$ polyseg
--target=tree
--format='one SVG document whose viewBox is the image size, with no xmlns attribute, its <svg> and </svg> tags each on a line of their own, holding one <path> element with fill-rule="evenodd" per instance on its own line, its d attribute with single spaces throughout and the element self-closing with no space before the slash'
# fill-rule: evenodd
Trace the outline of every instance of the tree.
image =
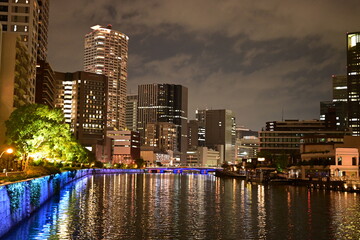
<svg viewBox="0 0 360 240">
<path fill-rule="evenodd" d="M 141 168 L 144 167 L 145 163 L 144 159 L 140 158 L 139 158 L 135 160 L 135 162 L 137 166 L 137 168 Z"/>
<path fill-rule="evenodd" d="M 6 134 L 9 144 L 14 145 L 23 162 L 23 165 L 26 170 L 30 158 L 41 158 L 49 160 L 59 160 L 85 162 L 87 161 L 87 155 L 85 150 L 74 138 L 71 132 L 68 124 L 66 124 L 63 114 L 59 109 L 50 109 L 48 106 L 39 104 L 29 104 L 18 108 L 11 115 L 5 124 L 7 129 Z"/>
</svg>

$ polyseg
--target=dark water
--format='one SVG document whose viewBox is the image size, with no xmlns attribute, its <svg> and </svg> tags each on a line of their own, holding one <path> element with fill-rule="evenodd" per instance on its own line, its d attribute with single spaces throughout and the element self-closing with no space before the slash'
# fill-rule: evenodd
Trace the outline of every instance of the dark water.
<svg viewBox="0 0 360 240">
<path fill-rule="evenodd" d="M 117 175 L 100 175 L 84 178 L 69 185 L 43 207 L 30 219 L 12 232 L 6 239 L 170 239 L 360 239 L 360 195 L 353 193 L 333 192 L 321 190 L 309 190 L 305 187 L 256 185 L 233 179 L 219 179 L 209 175 L 149 174 L 121 174 Z"/>
</svg>

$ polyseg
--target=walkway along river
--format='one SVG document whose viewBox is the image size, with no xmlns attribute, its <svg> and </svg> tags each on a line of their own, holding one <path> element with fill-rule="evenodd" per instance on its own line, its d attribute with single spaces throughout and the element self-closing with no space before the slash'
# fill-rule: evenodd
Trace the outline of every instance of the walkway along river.
<svg viewBox="0 0 360 240">
<path fill-rule="evenodd" d="M 127 173 L 123 174 L 97 175 L 85 177 L 69 184 L 35 213 L 32 217 L 23 223 L 3 239 L 169 239 L 356 239 L 360 238 L 360 195 L 356 193 L 329 191 L 289 185 L 265 185 L 250 183 L 240 179 L 220 179 L 212 175 L 160 173 Z"/>
</svg>

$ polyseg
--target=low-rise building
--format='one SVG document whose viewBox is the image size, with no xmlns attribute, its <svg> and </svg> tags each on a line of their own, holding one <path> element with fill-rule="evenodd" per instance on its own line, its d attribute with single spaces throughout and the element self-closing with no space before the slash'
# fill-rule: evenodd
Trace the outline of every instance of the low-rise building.
<svg viewBox="0 0 360 240">
<path fill-rule="evenodd" d="M 140 137 L 138 132 L 125 130 L 123 131 L 117 131 L 107 131 L 106 142 L 104 149 L 104 155 L 108 156 L 105 162 L 109 162 L 113 164 L 134 164 L 136 159 L 140 159 Z"/>
<path fill-rule="evenodd" d="M 174 160 L 174 155 L 173 151 L 167 150 L 169 151 L 162 151 L 159 149 L 153 146 L 141 146 L 141 151 L 140 153 L 141 157 L 145 162 L 146 166 L 150 167 L 163 166 L 174 166 L 175 158 Z"/>
<path fill-rule="evenodd" d="M 357 148 L 336 148 L 335 155 L 335 165 L 330 165 L 331 176 L 338 177 L 358 178 L 359 176 L 359 152 Z"/>
<path fill-rule="evenodd" d="M 195 150 L 191 150 L 187 152 L 187 166 L 208 167 L 216 167 L 221 165 L 222 163 L 221 159 L 220 152 L 210 148 L 204 147 L 199 147 Z"/>
</svg>

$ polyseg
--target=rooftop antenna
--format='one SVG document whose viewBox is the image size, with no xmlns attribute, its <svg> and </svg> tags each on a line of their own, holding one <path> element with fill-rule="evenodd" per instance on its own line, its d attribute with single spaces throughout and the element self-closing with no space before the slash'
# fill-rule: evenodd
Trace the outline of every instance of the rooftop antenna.
<svg viewBox="0 0 360 240">
<path fill-rule="evenodd" d="M 282 121 L 284 121 L 284 108 L 282 106 Z"/>
</svg>

